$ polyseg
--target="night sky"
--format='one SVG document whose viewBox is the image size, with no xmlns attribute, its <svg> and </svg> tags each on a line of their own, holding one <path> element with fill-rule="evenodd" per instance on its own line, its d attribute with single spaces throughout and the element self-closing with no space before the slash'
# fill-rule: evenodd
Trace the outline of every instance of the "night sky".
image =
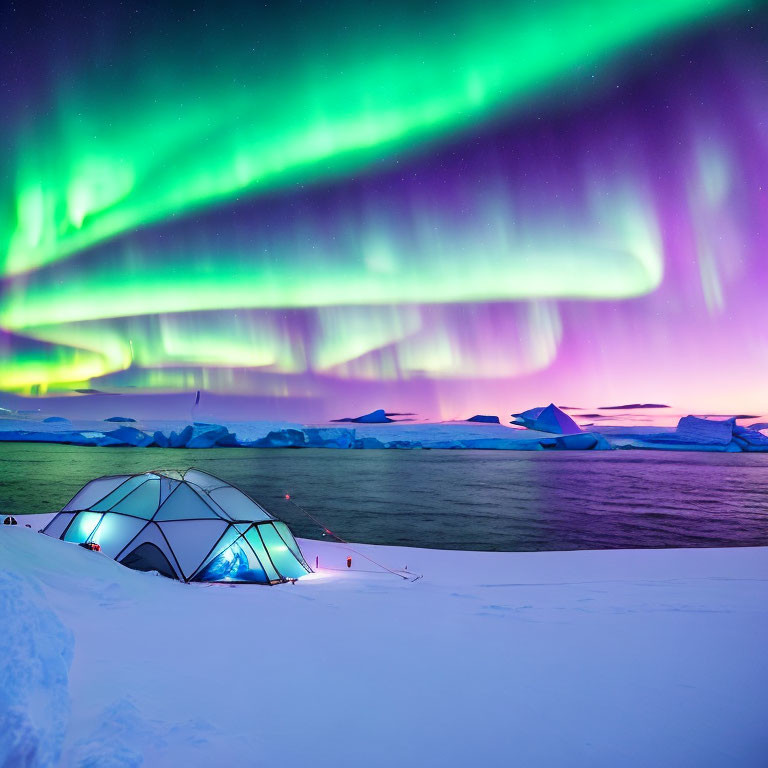
<svg viewBox="0 0 768 768">
<path fill-rule="evenodd" d="M 709 0 L 544 2 L 281 2 L 253 8 L 252 4 L 18 3 L 0 17 L 0 105 L 3 117 L 0 178 L 0 390 L 29 395 L 60 394 L 88 388 L 111 392 L 158 393 L 203 390 L 279 400 L 286 415 L 294 402 L 320 419 L 383 407 L 444 419 L 550 403 L 666 402 L 692 409 L 764 409 L 768 361 L 768 175 L 768 12 L 764 4 Z"/>
</svg>

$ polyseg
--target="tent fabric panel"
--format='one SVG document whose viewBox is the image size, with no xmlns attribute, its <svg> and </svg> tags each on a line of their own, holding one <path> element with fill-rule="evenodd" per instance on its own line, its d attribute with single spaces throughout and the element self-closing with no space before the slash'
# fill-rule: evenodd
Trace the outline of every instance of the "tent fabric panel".
<svg viewBox="0 0 768 768">
<path fill-rule="evenodd" d="M 179 481 L 163 476 L 160 479 L 160 499 L 159 503 L 163 504 L 173 490 L 177 488 L 179 484 Z"/>
<path fill-rule="evenodd" d="M 212 519 L 221 520 L 214 510 L 189 486 L 182 483 L 168 496 L 166 500 L 158 510 L 154 518 L 157 521 L 200 519 Z"/>
<path fill-rule="evenodd" d="M 112 511 L 148 520 L 156 513 L 159 503 L 160 479 L 155 477 L 151 477 L 137 487 L 112 508 Z"/>
<path fill-rule="evenodd" d="M 166 538 L 182 570 L 185 579 L 189 579 L 199 567 L 202 561 L 227 527 L 227 523 L 221 519 L 211 520 L 198 519 L 186 521 L 171 521 L 161 522 L 159 526 Z"/>
<path fill-rule="evenodd" d="M 100 523 L 91 535 L 90 540 L 100 545 L 102 553 L 114 558 L 124 549 L 146 524 L 145 520 L 135 517 L 129 517 L 121 514 L 105 513 Z"/>
<path fill-rule="evenodd" d="M 72 512 L 60 512 L 53 518 L 43 530 L 43 533 L 55 538 L 60 538 L 76 513 Z"/>
<path fill-rule="evenodd" d="M 282 576 L 286 578 L 298 578 L 307 574 L 307 570 L 304 566 L 289 549 L 272 524 L 265 524 L 258 527 L 258 528 L 273 564 Z"/>
<path fill-rule="evenodd" d="M 245 535 L 246 540 L 253 550 L 261 564 L 270 582 L 271 581 L 277 581 L 281 579 L 281 575 L 276 571 L 260 537 L 256 528 L 252 526 Z"/>
<path fill-rule="evenodd" d="M 306 561 L 296 540 L 286 523 L 279 521 L 275 521 L 272 523 L 289 549 L 302 564 L 306 565 Z"/>
<path fill-rule="evenodd" d="M 173 567 L 164 552 L 156 545 L 150 542 L 145 542 L 130 551 L 120 562 L 127 567 L 143 572 L 156 571 L 162 575 L 174 579 L 178 578 Z"/>
<path fill-rule="evenodd" d="M 231 486 L 225 486 L 211 491 L 210 495 L 233 520 L 243 520 L 254 521 L 273 520 L 272 516 L 240 490 Z"/>
<path fill-rule="evenodd" d="M 229 486 L 226 482 L 216 477 L 198 469 L 190 469 L 184 473 L 184 481 L 193 483 L 206 491 L 210 491 L 217 488 Z"/>
<path fill-rule="evenodd" d="M 88 509 L 100 501 L 107 496 L 119 486 L 131 477 L 127 475 L 121 476 L 106 477 L 95 479 L 88 483 L 63 507 L 62 511 L 78 511 Z"/>
<path fill-rule="evenodd" d="M 101 512 L 85 511 L 81 511 L 75 516 L 63 537 L 65 541 L 80 543 L 84 543 L 93 532 L 103 516 Z"/>
<path fill-rule="evenodd" d="M 139 532 L 135 539 L 128 542 L 126 546 L 117 554 L 116 559 L 121 561 L 124 556 L 131 552 L 140 544 L 147 542 L 153 543 L 161 550 L 172 565 L 176 574 L 176 578 L 183 580 L 183 576 L 177 560 L 166 539 L 158 526 L 154 522 L 149 522 Z"/>
<path fill-rule="evenodd" d="M 194 484 L 190 484 L 188 487 L 194 491 L 204 502 L 208 506 L 214 511 L 216 515 L 222 519 L 229 521 L 233 520 L 222 507 L 212 498 L 208 492 Z"/>
<path fill-rule="evenodd" d="M 142 475 L 130 476 L 111 493 L 90 508 L 95 511 L 108 511 L 118 504 L 125 496 L 147 480 L 147 474 L 140 474 Z"/>
</svg>

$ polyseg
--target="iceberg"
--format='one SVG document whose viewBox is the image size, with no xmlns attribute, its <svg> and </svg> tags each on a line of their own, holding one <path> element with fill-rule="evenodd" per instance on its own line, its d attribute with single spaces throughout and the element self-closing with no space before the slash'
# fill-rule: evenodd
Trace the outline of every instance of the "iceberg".
<svg viewBox="0 0 768 768">
<path fill-rule="evenodd" d="M 35 432 L 16 430 L 10 430 L 8 431 L 0 431 L 0 441 L 15 442 L 41 442 L 78 445 L 86 446 L 97 445 L 99 440 L 103 437 L 101 433 L 89 433 L 86 435 L 79 432 L 61 432 L 57 433 L 45 432 Z"/>
<path fill-rule="evenodd" d="M 742 451 L 751 452 L 768 452 L 768 437 L 761 432 L 754 429 L 735 425 L 733 428 L 733 443 L 739 446 Z"/>
<path fill-rule="evenodd" d="M 512 413 L 512 420 L 510 423 L 523 426 L 529 429 L 534 429 L 534 424 L 539 415 L 544 411 L 544 406 L 530 409 L 520 413 Z"/>
<path fill-rule="evenodd" d="M 556 449 L 565 450 L 612 450 L 611 446 L 603 436 L 596 433 L 581 433 L 575 434 L 564 435 L 554 439 Z"/>
<path fill-rule="evenodd" d="M 204 449 L 222 447 L 365 449 L 520 450 L 575 450 L 644 449 L 693 451 L 768 452 L 768 433 L 759 432 L 760 422 L 744 428 L 735 422 L 738 416 L 719 420 L 690 415 L 680 419 L 676 427 L 590 425 L 582 428 L 561 408 L 552 404 L 514 414 L 511 423 L 526 429 L 512 429 L 497 422 L 492 415 L 477 414 L 464 421 L 401 424 L 391 418 L 394 414 L 379 410 L 357 418 L 357 424 L 306 425 L 283 422 L 234 422 L 226 425 L 204 422 L 164 421 L 146 422 L 147 432 L 134 424 L 103 419 L 100 425 L 85 420 L 72 422 L 69 426 L 57 421 L 47 428 L 39 422 L 1 421 L 0 442 L 40 442 L 81 446 L 118 447 L 147 447 Z M 101 431 L 105 421 L 115 425 L 111 431 Z"/>
<path fill-rule="evenodd" d="M 723 421 L 715 421 L 690 415 L 680 418 L 674 435 L 684 442 L 713 445 L 726 445 L 731 442 L 733 435 L 733 429 L 735 425 L 735 419 L 731 418 Z"/>
<path fill-rule="evenodd" d="M 359 417 L 349 417 L 331 420 L 336 423 L 344 422 L 359 423 L 390 423 L 394 421 L 393 419 L 389 418 L 383 409 L 379 409 Z"/>
<path fill-rule="evenodd" d="M 512 414 L 513 419 L 511 423 L 521 425 L 529 429 L 554 434 L 576 434 L 583 432 L 573 419 L 561 409 L 551 403 L 549 406 L 535 408 L 516 414 Z"/>
<path fill-rule="evenodd" d="M 539 440 L 533 439 L 528 439 L 480 438 L 468 439 L 461 441 L 460 446 L 466 449 L 483 450 L 540 450 Z"/>
<path fill-rule="evenodd" d="M 440 441 L 430 441 L 423 444 L 423 448 L 431 450 L 432 449 L 453 450 L 458 449 L 462 449 L 466 447 L 461 441 L 455 440 L 444 440 Z M 382 444 L 381 447 L 385 447 Z"/>
<path fill-rule="evenodd" d="M 680 418 L 676 428 L 672 431 L 647 434 L 639 434 L 628 442 L 617 445 L 614 438 L 614 446 L 625 448 L 644 448 L 670 450 L 738 452 L 743 450 L 756 451 L 768 451 L 768 438 L 755 430 L 737 425 L 734 417 L 723 420 L 713 420 L 691 415 Z"/>
<path fill-rule="evenodd" d="M 308 447 L 338 448 L 345 449 L 356 447 L 355 430 L 344 428 L 304 428 L 305 444 Z"/>
<path fill-rule="evenodd" d="M 185 447 L 191 438 L 193 437 L 194 429 L 193 425 L 188 425 L 178 434 L 174 431 L 171 432 L 168 438 L 168 447 L 173 448 L 178 448 Z"/>
<path fill-rule="evenodd" d="M 477 414 L 467 419 L 468 422 L 485 423 L 491 423 L 500 424 L 499 416 L 487 415 L 483 415 Z"/>
<path fill-rule="evenodd" d="M 147 447 L 153 444 L 154 441 L 152 436 L 148 435 L 142 431 L 132 427 L 120 427 L 105 434 L 103 439 L 99 441 L 99 445 L 119 445 L 139 447 Z"/>
<path fill-rule="evenodd" d="M 192 425 L 188 425 L 178 433 L 172 431 L 167 436 L 161 431 L 154 432 L 151 443 L 159 447 L 202 449 L 217 447 L 236 447 L 240 445 L 236 435 L 230 432 L 226 426 L 196 422 Z"/>
<path fill-rule="evenodd" d="M 163 432 L 159 431 L 155 431 L 153 435 L 153 439 L 155 444 L 159 447 L 163 447 L 164 448 L 169 447 L 169 440 L 167 436 Z"/>
<path fill-rule="evenodd" d="M 219 425 L 206 425 L 205 427 L 193 429 L 193 435 L 187 442 L 185 447 L 192 449 L 202 449 L 214 447 L 221 440 L 226 441 L 229 437 L 230 433 L 226 427 Z M 236 445 L 236 439 L 233 434 L 231 438 L 235 440 Z"/>
<path fill-rule="evenodd" d="M 218 438 L 215 443 L 216 447 L 240 447 L 241 443 L 238 439 L 236 434 L 231 432 L 226 432 L 228 433 Z"/>
<path fill-rule="evenodd" d="M 117 438 L 106 436 L 102 436 L 96 443 L 97 446 L 102 447 L 125 447 L 130 444 L 125 443 L 124 441 Z"/>
<path fill-rule="evenodd" d="M 384 447 L 388 449 L 403 449 L 407 450 L 412 449 L 420 449 L 423 447 L 421 442 L 417 441 L 401 440 L 396 440 L 385 443 Z"/>
<path fill-rule="evenodd" d="M 71 422 L 70 420 L 64 417 L 54 416 L 43 419 L 43 423 L 55 423 L 70 424 Z"/>
<path fill-rule="evenodd" d="M 292 448 L 305 447 L 305 436 L 303 432 L 299 430 L 289 428 L 269 432 L 265 437 L 242 444 L 250 447 L 269 448 Z"/>
<path fill-rule="evenodd" d="M 385 445 L 375 437 L 365 437 L 363 438 L 356 438 L 354 442 L 354 448 L 359 449 L 381 449 L 385 448 Z"/>
<path fill-rule="evenodd" d="M 116 416 L 107 418 L 103 420 L 107 422 L 128 423 L 133 423 L 137 420 L 129 417 Z"/>
</svg>

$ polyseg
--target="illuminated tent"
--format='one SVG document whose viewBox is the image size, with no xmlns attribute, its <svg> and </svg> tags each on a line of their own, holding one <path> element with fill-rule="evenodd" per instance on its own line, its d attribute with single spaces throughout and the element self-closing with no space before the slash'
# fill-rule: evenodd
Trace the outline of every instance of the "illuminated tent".
<svg viewBox="0 0 768 768">
<path fill-rule="evenodd" d="M 214 476 L 196 469 L 182 471 L 161 470 L 134 475 L 106 476 L 87 483 L 42 531 L 48 535 L 74 543 L 99 546 L 102 553 L 131 568 L 142 571 L 156 571 L 168 577 L 186 581 L 274 584 L 305 576 L 310 570 L 288 526 L 275 518 L 239 489 Z"/>
</svg>

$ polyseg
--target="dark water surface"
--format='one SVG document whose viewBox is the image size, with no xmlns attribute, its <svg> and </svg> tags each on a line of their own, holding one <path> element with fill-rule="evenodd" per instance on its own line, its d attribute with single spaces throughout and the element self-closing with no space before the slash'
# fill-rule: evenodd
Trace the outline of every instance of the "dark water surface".
<svg viewBox="0 0 768 768">
<path fill-rule="evenodd" d="M 768 545 L 768 455 L 642 451 L 580 452 L 338 450 L 320 449 L 232 449 L 188 450 L 78 447 L 58 445 L 0 443 L 0 513 L 38 513 L 58 510 L 89 480 L 98 476 L 195 466 L 234 483 L 288 523 L 299 537 L 320 538 L 322 530 L 283 498 L 286 492 L 337 534 L 350 541 L 441 548 L 508 551 Z"/>
</svg>

